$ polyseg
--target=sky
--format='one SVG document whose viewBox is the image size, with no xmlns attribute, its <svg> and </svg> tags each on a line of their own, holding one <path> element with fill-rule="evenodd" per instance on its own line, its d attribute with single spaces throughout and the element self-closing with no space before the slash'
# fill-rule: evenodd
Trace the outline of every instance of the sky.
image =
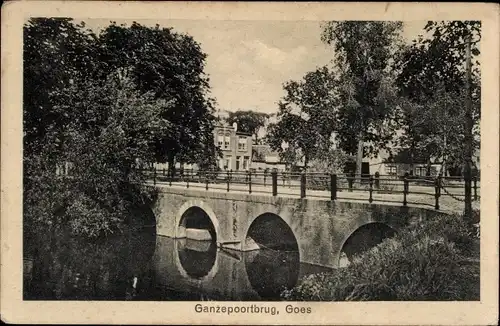
<svg viewBox="0 0 500 326">
<path fill-rule="evenodd" d="M 217 109 L 230 111 L 243 110 L 251 110 L 268 113 L 276 113 L 277 103 L 284 94 L 282 84 L 289 80 L 299 80 L 308 72 L 329 63 L 333 57 L 333 49 L 320 41 L 321 21 L 244 21 L 202 20 L 137 20 L 138 23 L 148 26 L 172 27 L 174 31 L 191 35 L 201 45 L 201 49 L 207 54 L 205 72 L 210 76 L 211 96 L 217 101 Z M 403 36 L 408 42 L 422 34 L 426 21 L 405 22 Z M 101 19 L 85 20 L 86 26 L 96 32 L 110 24 L 109 20 Z M 131 24 L 133 20 L 115 20 L 119 24 Z"/>
</svg>

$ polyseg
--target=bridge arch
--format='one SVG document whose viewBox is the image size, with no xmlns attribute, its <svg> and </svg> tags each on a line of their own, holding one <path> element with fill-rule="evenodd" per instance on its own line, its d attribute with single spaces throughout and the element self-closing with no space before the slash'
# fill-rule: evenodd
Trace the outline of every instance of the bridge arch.
<svg viewBox="0 0 500 326">
<path fill-rule="evenodd" d="M 185 238 L 186 221 L 187 222 L 186 214 L 189 210 L 196 209 L 201 210 L 209 219 L 214 229 L 215 233 L 215 241 L 218 247 L 221 241 L 221 236 L 220 225 L 216 215 L 212 208 L 206 203 L 200 200 L 189 200 L 182 205 L 179 209 L 176 217 L 175 238 Z"/>
<path fill-rule="evenodd" d="M 389 223 L 376 221 L 370 221 L 368 222 L 360 223 L 353 228 L 351 228 L 352 231 L 346 234 L 341 243 L 337 256 L 339 259 L 339 266 L 343 266 L 341 260 L 344 259 L 351 261 L 353 257 L 362 253 L 372 248 L 381 243 L 384 239 L 392 237 L 397 233 L 397 228 Z"/>
<path fill-rule="evenodd" d="M 263 245 L 270 248 L 290 250 L 291 251 L 300 251 L 299 241 L 289 222 L 288 222 L 279 215 L 271 212 L 265 212 L 257 216 L 249 222 L 245 231 L 244 235 L 246 239 L 250 238 L 259 245 Z"/>
<path fill-rule="evenodd" d="M 190 273 L 186 270 L 181 260 L 180 252 L 183 248 L 180 248 L 179 241 L 174 241 L 174 252 L 173 254 L 175 262 L 175 266 L 180 274 L 187 282 L 199 284 L 202 283 L 207 283 L 211 282 L 218 272 L 219 266 L 219 255 L 216 249 L 214 255 L 214 259 L 209 270 L 208 270 L 206 274 L 200 277 L 195 277 Z"/>
</svg>

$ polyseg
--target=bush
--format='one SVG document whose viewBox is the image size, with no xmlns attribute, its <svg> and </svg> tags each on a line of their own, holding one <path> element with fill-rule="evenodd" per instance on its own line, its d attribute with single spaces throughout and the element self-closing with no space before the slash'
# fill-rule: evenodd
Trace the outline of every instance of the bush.
<svg viewBox="0 0 500 326">
<path fill-rule="evenodd" d="M 470 236 L 461 219 L 454 217 L 441 217 L 433 221 L 411 226 L 393 238 L 384 240 L 381 244 L 355 258 L 348 267 L 337 269 L 331 272 L 309 276 L 295 288 L 282 293 L 283 298 L 289 300 L 331 300 L 335 301 L 396 300 L 479 300 L 479 276 L 478 265 L 470 267 L 464 265 L 464 253 L 468 253 L 467 246 L 471 243 Z"/>
<path fill-rule="evenodd" d="M 434 237 L 442 237 L 455 245 L 462 255 L 469 256 L 474 253 L 474 247 L 477 243 L 478 237 L 477 229 L 473 226 L 467 223 L 463 216 L 457 215 L 447 216 L 449 215 L 441 215 L 431 220 L 425 221 L 411 225 L 407 228 L 407 232 L 415 231 L 416 232 Z"/>
</svg>

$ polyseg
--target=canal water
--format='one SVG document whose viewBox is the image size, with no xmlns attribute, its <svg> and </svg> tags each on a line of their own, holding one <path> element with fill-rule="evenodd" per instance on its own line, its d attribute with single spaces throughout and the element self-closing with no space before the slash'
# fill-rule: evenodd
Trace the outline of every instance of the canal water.
<svg viewBox="0 0 500 326">
<path fill-rule="evenodd" d="M 326 268 L 300 263 L 299 252 L 265 249 L 245 253 L 217 248 L 211 241 L 198 241 L 186 239 L 174 239 L 154 235 L 154 229 L 146 229 L 128 234 L 95 241 L 91 241 L 69 236 L 43 234 L 25 242 L 24 273 L 24 283 L 23 292 L 25 300 L 153 300 L 157 301 L 178 300 L 188 301 L 209 300 L 228 301 L 232 300 L 253 301 L 265 301 L 280 300 L 280 293 L 297 285 L 308 275 L 328 271 Z"/>
</svg>

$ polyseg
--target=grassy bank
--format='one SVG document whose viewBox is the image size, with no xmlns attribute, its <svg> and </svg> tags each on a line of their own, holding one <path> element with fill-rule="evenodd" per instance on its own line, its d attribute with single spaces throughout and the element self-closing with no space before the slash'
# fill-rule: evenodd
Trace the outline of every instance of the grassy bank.
<svg viewBox="0 0 500 326">
<path fill-rule="evenodd" d="M 401 231 L 393 238 L 384 240 L 380 245 L 354 258 L 351 264 L 345 268 L 340 268 L 328 273 L 312 275 L 292 290 L 283 291 L 282 297 L 287 300 L 344 301 L 407 300 L 417 301 L 430 300 L 479 300 L 479 236 L 474 227 L 468 226 L 461 216 L 448 216 L 412 225 Z"/>
</svg>

